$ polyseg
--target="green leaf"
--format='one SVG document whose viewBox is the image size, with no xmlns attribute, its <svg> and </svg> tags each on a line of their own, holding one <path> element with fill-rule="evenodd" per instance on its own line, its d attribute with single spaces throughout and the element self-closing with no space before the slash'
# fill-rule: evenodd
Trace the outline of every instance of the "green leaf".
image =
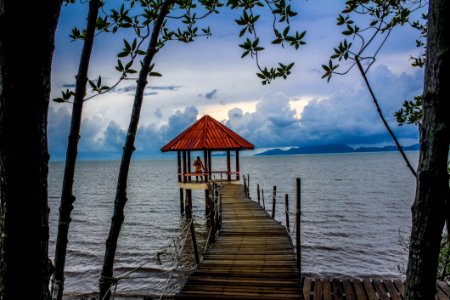
<svg viewBox="0 0 450 300">
<path fill-rule="evenodd" d="M 149 75 L 151 77 L 162 77 L 162 74 L 161 74 L 157 72 L 150 72 Z"/>
<path fill-rule="evenodd" d="M 88 81 L 92 89 L 96 90 L 97 88 L 97 87 L 93 81 L 89 80 Z"/>
</svg>

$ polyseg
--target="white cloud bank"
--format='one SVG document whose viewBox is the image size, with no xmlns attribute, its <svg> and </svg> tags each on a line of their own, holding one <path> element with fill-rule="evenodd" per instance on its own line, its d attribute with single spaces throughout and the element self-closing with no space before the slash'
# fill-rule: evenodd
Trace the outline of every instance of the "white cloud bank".
<svg viewBox="0 0 450 300">
<path fill-rule="evenodd" d="M 282 92 L 267 92 L 256 103 L 254 111 L 246 111 L 240 107 L 227 106 L 227 118 L 225 124 L 260 148 L 342 143 L 350 145 L 378 145 L 393 144 L 382 124 L 366 88 L 358 80 L 353 87 L 337 91 L 335 95 L 327 98 L 312 98 L 307 101 L 300 95 L 289 96 Z M 410 75 L 405 73 L 395 74 L 385 66 L 377 66 L 368 75 L 386 118 L 398 136 L 407 144 L 417 141 L 417 128 L 413 126 L 398 127 L 392 113 L 399 109 L 404 99 L 410 99 L 421 92 L 423 79 L 421 72 Z M 139 128 L 136 143 L 138 153 L 158 154 L 161 147 L 201 117 L 197 105 L 186 105 L 170 114 L 165 122 L 158 105 L 153 104 L 151 108 L 153 112 L 146 122 Z M 126 127 L 117 122 L 97 114 L 83 118 L 80 145 L 80 154 L 109 152 L 120 153 L 125 141 Z M 56 159 L 64 157 L 70 119 L 70 112 L 66 106 L 50 107 L 49 116 L 49 140 L 51 156 Z M 297 111 L 295 103 L 300 99 L 305 104 L 302 112 Z"/>
</svg>

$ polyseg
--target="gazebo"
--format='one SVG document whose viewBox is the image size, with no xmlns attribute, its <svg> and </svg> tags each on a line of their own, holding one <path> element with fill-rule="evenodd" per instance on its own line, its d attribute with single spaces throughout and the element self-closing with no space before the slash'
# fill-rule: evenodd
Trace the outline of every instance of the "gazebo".
<svg viewBox="0 0 450 300">
<path fill-rule="evenodd" d="M 225 175 L 227 181 L 232 181 L 233 174 L 235 179 L 239 182 L 240 176 L 239 155 L 239 151 L 254 149 L 255 146 L 221 123 L 208 115 L 205 115 L 163 147 L 161 149 L 162 152 L 173 151 L 177 151 L 178 171 L 178 182 L 180 190 L 180 199 L 181 209 L 183 212 L 183 190 L 186 190 L 186 202 L 191 201 L 191 189 L 202 189 L 207 191 L 207 183 L 216 176 L 221 177 Z M 200 183 L 191 181 L 191 176 L 199 176 L 199 174 L 191 172 L 191 151 L 203 151 L 203 161 L 205 168 L 205 172 L 200 175 L 204 177 L 204 181 Z M 212 151 L 226 151 L 226 170 L 214 170 L 212 162 Z M 235 151 L 235 171 L 231 170 L 231 151 Z"/>
</svg>

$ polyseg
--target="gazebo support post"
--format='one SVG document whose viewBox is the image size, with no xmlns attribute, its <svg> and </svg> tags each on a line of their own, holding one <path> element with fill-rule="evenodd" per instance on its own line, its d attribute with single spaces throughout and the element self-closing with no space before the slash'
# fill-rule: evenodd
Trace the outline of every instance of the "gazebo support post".
<svg viewBox="0 0 450 300">
<path fill-rule="evenodd" d="M 186 152 L 185 150 L 181 151 L 183 152 L 183 173 L 182 171 L 183 179 L 183 183 L 187 183 L 186 170 Z"/>
<path fill-rule="evenodd" d="M 191 151 L 188 150 L 187 153 L 187 173 L 191 173 Z M 188 182 L 191 182 L 192 178 L 191 180 L 191 176 L 188 177 Z"/>
<path fill-rule="evenodd" d="M 236 180 L 239 181 L 240 179 L 240 165 L 239 154 L 239 150 L 236 149 Z"/>
<path fill-rule="evenodd" d="M 208 169 L 209 179 L 212 179 L 212 160 L 211 156 L 212 158 L 211 152 L 213 151 L 209 150 L 208 151 Z"/>
<path fill-rule="evenodd" d="M 187 218 L 191 218 L 192 214 L 192 192 L 190 189 L 186 189 L 185 192 L 185 208 L 186 216 Z M 187 183 L 187 175 L 186 177 L 187 169 L 187 155 L 186 150 L 183 150 L 183 183 Z"/>
<path fill-rule="evenodd" d="M 178 171 L 178 182 L 181 183 L 182 181 L 182 174 L 181 155 L 181 151 L 177 151 L 177 155 Z M 180 195 L 180 214 L 182 215 L 184 212 L 184 195 L 183 188 L 181 188 L 179 189 Z"/>
<path fill-rule="evenodd" d="M 230 181 L 231 181 L 231 159 L 230 150 L 227 150 L 226 154 L 227 156 L 227 180 Z"/>
<path fill-rule="evenodd" d="M 208 168 L 209 166 L 208 154 L 208 150 L 205 149 L 203 155 L 204 153 L 204 168 Z M 205 172 L 205 183 L 208 183 L 208 172 Z"/>
<path fill-rule="evenodd" d="M 186 217 L 187 219 L 191 219 L 192 217 L 192 191 L 191 189 L 187 189 L 185 190 L 186 196 L 185 205 L 186 205 L 185 209 L 186 213 Z"/>
<path fill-rule="evenodd" d="M 209 196 L 209 189 L 205 189 L 205 215 L 208 216 L 211 211 Z M 209 164 L 208 150 L 206 149 L 205 148 L 203 155 L 204 153 L 204 167 L 207 168 L 208 168 Z M 208 173 L 209 171 L 207 170 L 204 175 L 206 185 L 208 182 Z"/>
</svg>

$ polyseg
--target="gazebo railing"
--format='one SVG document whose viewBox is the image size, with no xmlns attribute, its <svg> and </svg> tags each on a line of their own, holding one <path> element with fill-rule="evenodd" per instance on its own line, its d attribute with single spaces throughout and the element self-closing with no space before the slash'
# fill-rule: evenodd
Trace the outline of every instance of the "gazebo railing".
<svg viewBox="0 0 450 300">
<path fill-rule="evenodd" d="M 183 181 L 183 178 L 186 177 L 188 182 L 192 182 L 192 177 L 204 177 L 209 176 L 208 179 L 211 180 L 219 180 L 219 178 L 216 178 L 216 175 L 220 175 L 220 180 L 224 180 L 224 177 L 226 180 L 228 176 L 234 175 L 239 176 L 241 172 L 237 171 L 229 171 L 231 172 L 226 171 L 222 171 L 218 170 L 220 171 L 214 171 L 208 172 L 208 171 L 200 173 L 192 172 L 183 173 L 179 173 L 176 175 L 181 176 L 181 181 Z M 231 179 L 231 181 L 238 181 L 239 179 L 237 178 L 235 179 Z"/>
</svg>

